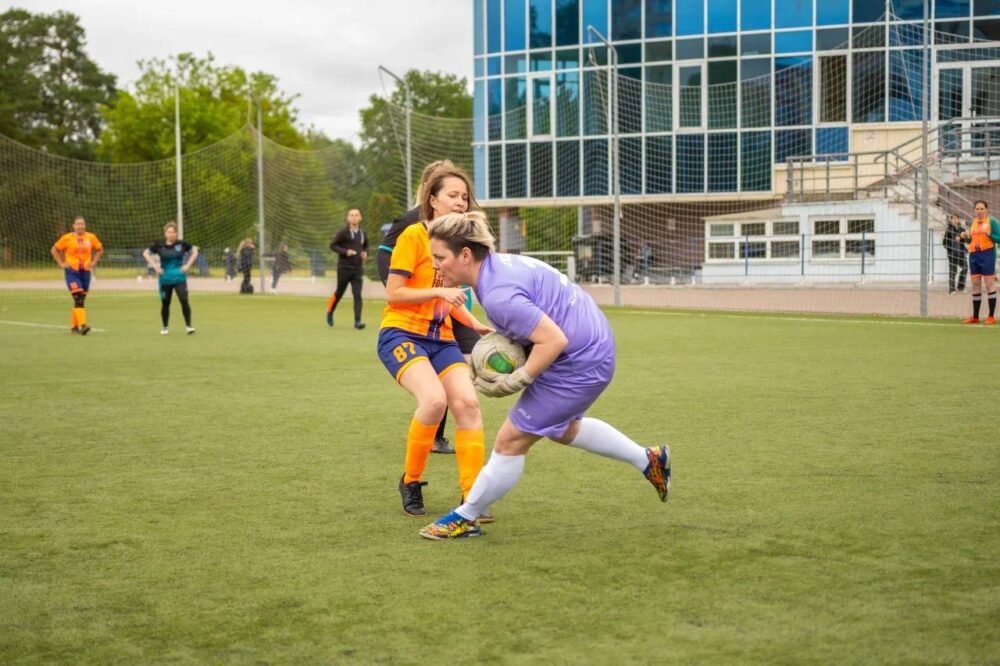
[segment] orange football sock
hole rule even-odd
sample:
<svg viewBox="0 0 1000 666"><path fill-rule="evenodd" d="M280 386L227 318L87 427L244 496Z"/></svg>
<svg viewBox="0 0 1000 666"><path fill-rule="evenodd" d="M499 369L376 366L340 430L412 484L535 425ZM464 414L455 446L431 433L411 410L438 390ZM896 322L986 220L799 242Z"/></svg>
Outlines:
<svg viewBox="0 0 1000 666"><path fill-rule="evenodd" d="M467 495L484 464L485 452L483 429L457 429L455 435L455 453L459 471L459 481L463 498Z"/></svg>
<svg viewBox="0 0 1000 666"><path fill-rule="evenodd" d="M332 312L336 304L336 295L332 294L328 301L327 308L326 312Z"/></svg>
<svg viewBox="0 0 1000 666"><path fill-rule="evenodd" d="M86 312L84 308L74 308L76 311L76 318L79 326L81 327L87 325L86 316Z"/></svg>
<svg viewBox="0 0 1000 666"><path fill-rule="evenodd" d="M405 472L403 482L410 483L419 481L424 470L433 444L438 425L437 423L431 425L423 424L413 417L410 424L407 439L407 447L404 465Z"/></svg>
<svg viewBox="0 0 1000 666"><path fill-rule="evenodd" d="M78 313L77 315L78 308L75 307L71 309L71 328L79 328L78 319Z"/></svg>

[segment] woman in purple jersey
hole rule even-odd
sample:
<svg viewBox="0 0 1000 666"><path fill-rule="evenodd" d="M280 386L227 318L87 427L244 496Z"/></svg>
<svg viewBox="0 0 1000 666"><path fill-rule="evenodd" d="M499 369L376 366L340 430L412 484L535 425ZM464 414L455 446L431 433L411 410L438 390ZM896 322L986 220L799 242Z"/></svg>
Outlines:
<svg viewBox="0 0 1000 666"><path fill-rule="evenodd" d="M523 345L533 345L524 365L508 375L481 373L474 379L479 392L495 398L523 391L496 436L492 455L460 507L419 531L422 537L433 539L464 538L483 534L475 520L494 502L511 490L523 472L525 453L543 436L562 444L632 464L654 485L662 502L667 500L670 487L670 455L668 446L644 448L606 422L583 415L612 381L615 365L614 338L609 323L592 298L551 266L532 258L493 252L495 242L484 214L471 212L445 215L432 221L428 230L433 260L446 284L472 286L492 325L501 333Z"/></svg>

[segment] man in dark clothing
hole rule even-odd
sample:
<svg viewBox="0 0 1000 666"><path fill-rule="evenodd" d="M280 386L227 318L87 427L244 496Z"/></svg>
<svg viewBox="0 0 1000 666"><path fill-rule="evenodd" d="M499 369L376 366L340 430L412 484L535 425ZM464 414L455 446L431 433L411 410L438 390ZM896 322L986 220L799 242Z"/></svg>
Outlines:
<svg viewBox="0 0 1000 666"><path fill-rule="evenodd" d="M362 216L359 209L353 208L347 213L347 225L336 234L330 244L330 249L338 254L337 287L327 304L326 317L327 324L332 327L334 323L333 316L334 311L349 284L351 285L354 304L355 329L363 329L366 325L361 321L363 262L367 258L368 242L367 236L360 226Z"/></svg>
<svg viewBox="0 0 1000 666"><path fill-rule="evenodd" d="M946 250L949 264L949 273L948 294L964 291L968 267L968 253L960 234L967 232L958 215L952 214L944 233L943 244Z"/></svg>

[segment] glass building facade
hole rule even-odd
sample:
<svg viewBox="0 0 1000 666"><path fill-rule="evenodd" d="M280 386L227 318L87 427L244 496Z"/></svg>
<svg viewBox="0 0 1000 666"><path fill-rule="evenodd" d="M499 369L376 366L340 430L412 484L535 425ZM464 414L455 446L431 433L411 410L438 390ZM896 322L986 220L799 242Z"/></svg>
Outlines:
<svg viewBox="0 0 1000 666"><path fill-rule="evenodd" d="M619 58L618 82L621 194L654 197L711 193L764 193L774 191L774 165L794 156L849 152L853 131L920 122L928 67L924 62L923 0L474 0L474 168L479 197L489 201L569 197L607 197L612 192L609 170L608 51L587 32L590 25L614 43ZM1000 114L1000 60L990 63L997 51L972 42L1000 43L1000 0L929 0L933 70L930 115L937 119Z"/></svg>

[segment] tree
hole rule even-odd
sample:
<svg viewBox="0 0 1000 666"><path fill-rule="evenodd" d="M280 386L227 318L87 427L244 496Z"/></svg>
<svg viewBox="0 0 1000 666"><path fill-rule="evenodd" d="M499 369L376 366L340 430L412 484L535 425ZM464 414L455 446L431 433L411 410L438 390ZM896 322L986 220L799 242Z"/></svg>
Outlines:
<svg viewBox="0 0 1000 666"><path fill-rule="evenodd" d="M471 169L471 130L472 102L466 79L449 74L411 70L403 76L411 89L414 124L412 135L413 173L409 174L414 190L425 162L445 158L451 159L467 170ZM401 203L405 200L406 186L405 161L403 154L405 94L403 87L398 84L388 98L372 95L369 99L369 106L361 110L361 151L377 194L388 194ZM448 123L461 118L463 123Z"/></svg>
<svg viewBox="0 0 1000 666"><path fill-rule="evenodd" d="M92 158L95 139L101 134L103 122L99 109L115 100L115 76L104 72L88 56L85 49L85 32L76 16L70 13L33 14L21 9L11 9L0 15L0 133L27 145L69 157Z"/></svg>
<svg viewBox="0 0 1000 666"><path fill-rule="evenodd" d="M288 96L279 90L277 79L272 75L260 72L248 74L240 67L217 65L211 52L204 59L184 52L168 60L156 59L138 62L142 72L132 91L121 91L115 104L105 109L106 128L101 137L98 154L102 159L115 162L150 161L172 157L175 150L174 124L175 110L175 87L180 87L181 140L184 153L189 153L230 136L249 123L256 125L256 109L252 100L260 100L264 135L283 146L306 149L310 141L295 126L297 113L293 105L296 95Z"/></svg>

